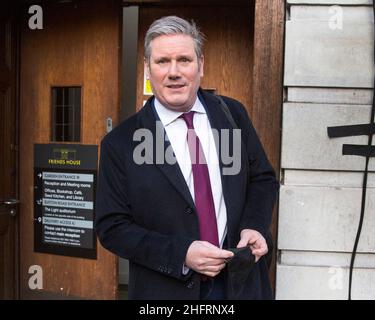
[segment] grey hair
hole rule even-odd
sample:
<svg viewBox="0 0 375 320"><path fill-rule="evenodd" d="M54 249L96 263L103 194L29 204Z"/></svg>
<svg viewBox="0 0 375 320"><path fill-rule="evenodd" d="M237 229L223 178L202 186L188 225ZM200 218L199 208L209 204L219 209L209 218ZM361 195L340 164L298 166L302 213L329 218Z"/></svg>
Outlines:
<svg viewBox="0 0 375 320"><path fill-rule="evenodd" d="M151 54L151 41L160 36L165 35L179 34L183 34L191 36L194 42L196 54L199 60L203 53L203 46L205 38L203 33L199 29L196 25L194 21L188 22L188 21L176 16L167 16L159 19L153 22L149 28L146 34L145 39L145 53L144 55L147 62L151 61L150 60Z"/></svg>

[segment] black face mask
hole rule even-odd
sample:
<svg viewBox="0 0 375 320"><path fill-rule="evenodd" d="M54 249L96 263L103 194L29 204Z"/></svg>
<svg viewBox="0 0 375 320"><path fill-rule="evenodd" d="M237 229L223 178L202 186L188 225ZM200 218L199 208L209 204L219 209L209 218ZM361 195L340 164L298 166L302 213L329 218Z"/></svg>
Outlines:
<svg viewBox="0 0 375 320"><path fill-rule="evenodd" d="M234 256L227 261L228 274L230 297L233 299L237 299L241 294L244 287L244 284L250 273L252 269L255 264L255 256L251 252L250 247L244 247L242 248L235 248L225 249L233 252Z"/></svg>

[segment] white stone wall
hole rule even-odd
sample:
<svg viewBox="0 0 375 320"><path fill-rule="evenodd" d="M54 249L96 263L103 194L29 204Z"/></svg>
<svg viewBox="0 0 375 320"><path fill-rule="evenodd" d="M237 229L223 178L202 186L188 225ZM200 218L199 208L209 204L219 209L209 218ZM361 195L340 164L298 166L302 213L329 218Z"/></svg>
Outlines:
<svg viewBox="0 0 375 320"><path fill-rule="evenodd" d="M362 157L342 155L342 144L367 144L367 136L328 139L327 127L334 126L369 123L374 75L373 51L374 45L374 19L370 0L287 0L288 11L286 24L284 84L286 93L283 108L281 165L282 169L279 214L278 246L279 250L276 279L276 299L347 299L350 258L359 221L363 173L366 161ZM353 275L352 299L375 299L375 173L370 173L369 178L365 218ZM375 171L375 158L370 163L370 171ZM342 24L336 18L343 17Z"/></svg>

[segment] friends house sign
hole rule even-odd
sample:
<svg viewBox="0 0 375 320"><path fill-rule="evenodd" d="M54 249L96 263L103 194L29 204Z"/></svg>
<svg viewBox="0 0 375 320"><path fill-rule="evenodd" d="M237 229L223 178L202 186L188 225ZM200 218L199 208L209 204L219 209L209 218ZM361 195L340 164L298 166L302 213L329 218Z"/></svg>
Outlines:
<svg viewBox="0 0 375 320"><path fill-rule="evenodd" d="M59 255L96 259L97 255L96 246L96 239L94 229L95 195L98 153L98 147L93 145L61 144L35 144L34 149L34 251Z"/></svg>

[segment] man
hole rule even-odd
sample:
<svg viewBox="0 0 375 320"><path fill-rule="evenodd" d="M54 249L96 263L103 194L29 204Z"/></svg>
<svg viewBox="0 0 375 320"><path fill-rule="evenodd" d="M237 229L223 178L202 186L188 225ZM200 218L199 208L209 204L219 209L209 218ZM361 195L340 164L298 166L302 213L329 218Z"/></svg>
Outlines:
<svg viewBox="0 0 375 320"><path fill-rule="evenodd" d="M239 299L267 299L272 297L264 255L269 251L265 238L271 221L271 213L278 189L278 183L244 107L237 101L224 97L221 103L219 98L200 89L200 80L204 71L203 37L195 25L175 16L168 16L155 21L147 32L145 40L145 67L154 95L138 113L123 122L102 140L96 215L96 230L102 245L116 255L129 260L129 299L223 299L235 297ZM226 249L247 247L246 252L255 256L256 263L251 270L249 266L240 291L235 290L226 266L234 256L233 250ZM223 161L222 155L228 148L240 164L236 169L232 162L232 173L227 161ZM235 140L234 127L241 129L240 142ZM160 128L166 139L159 140ZM229 117L224 110L226 106L231 111ZM229 133L229 137L223 139L223 133Z"/></svg>

